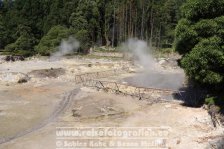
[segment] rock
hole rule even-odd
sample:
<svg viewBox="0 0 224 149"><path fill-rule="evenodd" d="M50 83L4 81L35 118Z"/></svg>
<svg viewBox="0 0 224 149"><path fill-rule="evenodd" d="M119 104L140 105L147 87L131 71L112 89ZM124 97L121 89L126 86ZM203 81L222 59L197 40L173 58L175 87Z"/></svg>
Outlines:
<svg viewBox="0 0 224 149"><path fill-rule="evenodd" d="M7 56L5 57L5 61L8 61L6 62L10 61L14 61L13 57L9 56Z"/></svg>
<svg viewBox="0 0 224 149"><path fill-rule="evenodd" d="M77 108L73 108L72 112L74 117L80 117L80 115L79 111L82 110L83 107L81 106Z"/></svg>
<svg viewBox="0 0 224 149"><path fill-rule="evenodd" d="M128 82L123 81L122 84L128 84Z"/></svg>
<svg viewBox="0 0 224 149"><path fill-rule="evenodd" d="M4 73L0 73L0 81L3 82L8 83L6 84L11 83L24 83L28 81L29 79L30 81L30 77L26 74L21 73L17 72L6 72Z"/></svg>
<svg viewBox="0 0 224 149"><path fill-rule="evenodd" d="M72 110L73 116L74 117L80 117L80 115L77 110L72 109L74 110Z"/></svg>
<svg viewBox="0 0 224 149"><path fill-rule="evenodd" d="M100 107L100 111L104 113L108 112L107 111L103 106L101 109Z"/></svg>
<svg viewBox="0 0 224 149"><path fill-rule="evenodd" d="M18 80L18 82L19 84L28 82L28 79L24 78L22 78Z"/></svg>
<svg viewBox="0 0 224 149"><path fill-rule="evenodd" d="M22 56L14 56L15 61L24 61L26 59Z"/></svg>
<svg viewBox="0 0 224 149"><path fill-rule="evenodd" d="M0 56L0 64L4 63L5 61L3 56Z"/></svg>
<svg viewBox="0 0 224 149"><path fill-rule="evenodd" d="M23 61L26 59L22 56L15 56L9 55L5 57L5 61L9 62L10 61L14 62L15 61Z"/></svg>
<svg viewBox="0 0 224 149"><path fill-rule="evenodd" d="M160 60L159 63L161 65L163 65L168 61L164 60Z"/></svg>
<svg viewBox="0 0 224 149"><path fill-rule="evenodd" d="M180 144L181 142L181 140L179 138L176 143L176 144Z"/></svg>
<svg viewBox="0 0 224 149"><path fill-rule="evenodd" d="M169 105L165 105L165 108L171 108L173 106Z"/></svg>
<svg viewBox="0 0 224 149"><path fill-rule="evenodd" d="M137 71L133 68L129 68L129 73L135 73Z"/></svg>
<svg viewBox="0 0 224 149"><path fill-rule="evenodd" d="M108 107L106 108L110 111L118 111L113 107Z"/></svg>

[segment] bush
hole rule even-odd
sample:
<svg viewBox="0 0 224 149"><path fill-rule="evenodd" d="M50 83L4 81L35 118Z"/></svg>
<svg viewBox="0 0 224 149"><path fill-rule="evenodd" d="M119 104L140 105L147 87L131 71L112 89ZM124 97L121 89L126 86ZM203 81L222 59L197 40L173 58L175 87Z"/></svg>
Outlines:
<svg viewBox="0 0 224 149"><path fill-rule="evenodd" d="M186 20L187 19L183 19L181 20L180 20L176 28L175 32L175 49L182 54L189 52L194 46L198 41L198 35L196 31L193 28L190 21Z"/></svg>
<svg viewBox="0 0 224 149"><path fill-rule="evenodd" d="M53 26L49 31L40 41L40 42L35 48L35 50L38 54L48 56L52 53L56 52L58 50L58 46L59 46L62 40L68 38L69 36L73 36L80 42L80 46L79 51L82 52L86 52L89 48L91 44L87 41L91 40L89 39L89 35L87 30L80 30L76 32L73 28L69 29L62 26Z"/></svg>
<svg viewBox="0 0 224 149"><path fill-rule="evenodd" d="M46 35L41 39L39 44L35 47L35 50L38 54L48 56L52 53L58 50L57 49L57 48L60 44L62 39L68 38L71 35L73 35L73 32L67 28L66 28L62 26L53 26Z"/></svg>
<svg viewBox="0 0 224 149"><path fill-rule="evenodd" d="M221 43L221 39L218 37L213 37L211 38L202 40L193 48L191 52L184 57L181 61L181 65L185 70L188 76L193 79L202 84L211 85L221 85L224 81L223 71L224 69L224 58L222 49L219 43Z"/></svg>
<svg viewBox="0 0 224 149"><path fill-rule="evenodd" d="M188 0L186 4L183 7L182 12L184 18L179 21L175 31L175 48L179 53L183 54L183 56L180 63L189 77L191 79L197 82L201 85L207 87L211 91L219 90L223 88L224 80L224 28L223 30L224 22L224 0Z"/></svg>
<svg viewBox="0 0 224 149"><path fill-rule="evenodd" d="M89 42L90 40L89 35L87 30L82 30L78 31L75 35L75 36L78 40L80 43L80 51L84 53L88 52L89 47L90 49L91 44Z"/></svg>
<svg viewBox="0 0 224 149"><path fill-rule="evenodd" d="M196 23L193 27L196 32L197 32L199 37L204 37L202 38L210 37L217 33L218 27L218 25L215 20L211 19L206 19L208 20L202 20Z"/></svg>
<svg viewBox="0 0 224 149"><path fill-rule="evenodd" d="M209 97L205 98L205 104L207 104L209 106L213 106L213 105L217 107L216 110L217 108L217 112L222 112L223 114L224 110L224 100L222 96L218 97L211 96L213 97Z"/></svg>
<svg viewBox="0 0 224 149"><path fill-rule="evenodd" d="M209 19L221 16L224 14L224 1L222 0L188 0L187 3L182 6L182 15L189 20L191 20L195 22L199 21L201 19Z"/></svg>
<svg viewBox="0 0 224 149"><path fill-rule="evenodd" d="M8 45L7 45L5 49L6 51L11 53L15 55L30 56L34 54L35 52L33 48L33 47L37 42L37 41L34 37L34 36L27 34L23 34L25 35L21 35L15 42Z"/></svg>
<svg viewBox="0 0 224 149"><path fill-rule="evenodd" d="M205 104L210 105L215 105L215 97L209 97L205 99Z"/></svg>

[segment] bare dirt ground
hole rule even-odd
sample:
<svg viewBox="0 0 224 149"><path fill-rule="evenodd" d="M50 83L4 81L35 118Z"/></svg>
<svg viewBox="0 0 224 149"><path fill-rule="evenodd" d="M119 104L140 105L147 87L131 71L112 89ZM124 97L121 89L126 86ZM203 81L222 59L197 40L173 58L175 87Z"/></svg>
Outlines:
<svg viewBox="0 0 224 149"><path fill-rule="evenodd" d="M160 127L164 126L170 128L166 144L166 147L172 149L187 149L185 148L200 149L215 147L214 143L223 136L223 127L214 128L212 124L211 119L206 110L202 108L193 108L182 106L182 101L170 100L159 102L153 104L146 100L140 100L127 96L116 95L81 86L75 83L74 76L81 73L102 71L120 68L124 66L134 68L131 64L123 60L94 59L72 58L67 58L56 61L50 61L44 58L37 58L21 62L7 63L0 64L0 148L5 149L55 149L57 140L56 131L56 127ZM104 78L104 80L115 81L124 81L128 77L135 75L135 73L128 73L123 75ZM27 74L29 78L26 83L19 83L17 82ZM172 68L166 69L164 67L163 72L172 73ZM63 70L55 75L59 70Z"/></svg>

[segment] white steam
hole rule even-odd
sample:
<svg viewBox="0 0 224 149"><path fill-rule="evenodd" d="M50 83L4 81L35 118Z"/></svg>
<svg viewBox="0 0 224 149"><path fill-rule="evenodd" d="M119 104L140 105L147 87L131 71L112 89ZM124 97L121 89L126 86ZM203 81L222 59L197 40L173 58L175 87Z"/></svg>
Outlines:
<svg viewBox="0 0 224 149"><path fill-rule="evenodd" d="M80 44L78 40L73 37L70 37L66 40L62 40L62 41L59 47L59 50L51 55L50 58L51 60L55 60L59 59L63 56L71 53L77 51L80 46Z"/></svg>
<svg viewBox="0 0 224 149"><path fill-rule="evenodd" d="M142 40L139 40L135 38L134 38L129 39L129 40L122 44L122 49L126 52L128 52L132 54L133 56L134 62L140 65L147 71L147 70L151 70L155 68L155 63L156 63L154 59L151 55L151 51L146 42Z"/></svg>
<svg viewBox="0 0 224 149"><path fill-rule="evenodd" d="M122 47L125 53L126 52L131 53L131 57L132 57L135 63L143 67L144 70L135 76L132 76L124 79L124 81L129 83L131 85L145 87L160 88L165 89L169 89L178 90L181 86L182 88L182 83L184 80L184 73L179 72L175 73L173 72L169 73L165 71L162 70L164 70L156 61L153 57L151 53L152 52L145 41L140 40L136 39L129 39L127 42L123 43ZM172 98L167 96L167 99Z"/></svg>

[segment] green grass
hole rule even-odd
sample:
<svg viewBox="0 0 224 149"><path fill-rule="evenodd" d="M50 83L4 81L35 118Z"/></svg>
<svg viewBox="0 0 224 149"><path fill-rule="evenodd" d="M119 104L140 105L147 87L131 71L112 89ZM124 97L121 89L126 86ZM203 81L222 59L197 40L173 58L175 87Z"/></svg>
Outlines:
<svg viewBox="0 0 224 149"><path fill-rule="evenodd" d="M119 48L117 47L111 48L113 47L103 47L105 48L99 47L95 47L94 50L94 52L119 52Z"/></svg>
<svg viewBox="0 0 224 149"><path fill-rule="evenodd" d="M212 105L210 104L217 105L223 105L224 107L224 97L209 97L205 99L205 104Z"/></svg>
<svg viewBox="0 0 224 149"><path fill-rule="evenodd" d="M205 104L210 105L208 106L214 105L218 107L219 107L219 112L224 113L224 96L219 96L221 97L209 97L205 99Z"/></svg>
<svg viewBox="0 0 224 149"><path fill-rule="evenodd" d="M172 48L161 48L163 49L158 49L153 51L153 55L156 57L167 57L171 54L173 54L177 52Z"/></svg>
<svg viewBox="0 0 224 149"><path fill-rule="evenodd" d="M116 60L121 60L124 58L120 57L106 56L100 56L94 55L88 54L90 55L78 55L84 57L84 58L97 59L103 59Z"/></svg>

